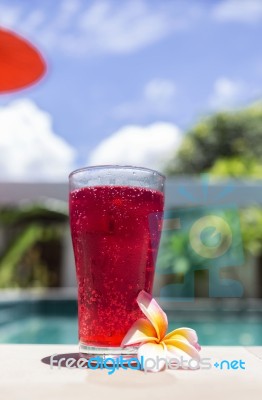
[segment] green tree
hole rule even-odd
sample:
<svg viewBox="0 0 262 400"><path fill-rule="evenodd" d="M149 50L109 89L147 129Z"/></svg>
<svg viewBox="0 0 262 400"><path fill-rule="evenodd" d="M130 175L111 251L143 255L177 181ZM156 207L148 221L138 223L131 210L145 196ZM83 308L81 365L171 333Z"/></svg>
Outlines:
<svg viewBox="0 0 262 400"><path fill-rule="evenodd" d="M65 224L68 218L67 211L67 205L50 200L42 204L29 204L17 206L16 208L8 207L0 209L0 228L4 231L5 242L3 248L0 253L0 288L17 287L23 288L30 287L50 287L59 285L59 278L61 255L62 238Z"/></svg>
<svg viewBox="0 0 262 400"><path fill-rule="evenodd" d="M178 152L169 163L166 168L167 175L184 174L196 174L204 172L212 172L213 167L214 175L231 176L248 176L261 177L262 159L262 103L258 103L245 109L233 112L221 112L203 119L190 130L186 134L181 146Z"/></svg>

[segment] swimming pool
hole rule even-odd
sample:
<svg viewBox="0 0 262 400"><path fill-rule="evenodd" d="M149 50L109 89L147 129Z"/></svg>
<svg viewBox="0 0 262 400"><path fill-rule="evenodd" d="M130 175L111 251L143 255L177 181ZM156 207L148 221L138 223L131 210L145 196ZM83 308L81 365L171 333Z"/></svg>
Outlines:
<svg viewBox="0 0 262 400"><path fill-rule="evenodd" d="M66 317L35 316L19 321L13 322L0 328L0 343L29 343L40 344L72 344L77 343L77 317ZM190 327L197 331L199 338L199 342L203 345L262 345L262 334L261 321L254 320L248 321L243 320L232 322L228 321L190 322L178 322L169 324L171 330L182 325Z"/></svg>
<svg viewBox="0 0 262 400"><path fill-rule="evenodd" d="M78 342L77 333L77 305L75 300L40 300L34 301L7 302L0 304L0 343L65 344L73 344ZM243 346L262 345L262 314L259 310L251 311L206 310L193 310L189 308L185 310L167 311L169 318L169 330L175 329L176 327L185 326L191 327L197 331L201 345L241 345Z"/></svg>

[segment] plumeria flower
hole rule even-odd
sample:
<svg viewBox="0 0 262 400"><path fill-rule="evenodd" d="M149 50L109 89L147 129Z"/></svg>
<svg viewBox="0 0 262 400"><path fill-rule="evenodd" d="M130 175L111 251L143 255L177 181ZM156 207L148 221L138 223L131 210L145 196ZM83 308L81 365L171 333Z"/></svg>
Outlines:
<svg viewBox="0 0 262 400"><path fill-rule="evenodd" d="M183 361L193 359L197 361L200 359L199 352L201 348L199 344L196 332L192 329L183 327L175 330L167 334L168 321L165 313L151 295L142 290L137 297L137 302L140 308L147 319L143 318L138 319L131 327L125 336L122 342L122 346L139 345L138 350L138 358L140 361L142 356L145 361L150 358L158 361L152 369L147 369L155 372L165 368L168 362L172 359L177 359L183 357Z"/></svg>

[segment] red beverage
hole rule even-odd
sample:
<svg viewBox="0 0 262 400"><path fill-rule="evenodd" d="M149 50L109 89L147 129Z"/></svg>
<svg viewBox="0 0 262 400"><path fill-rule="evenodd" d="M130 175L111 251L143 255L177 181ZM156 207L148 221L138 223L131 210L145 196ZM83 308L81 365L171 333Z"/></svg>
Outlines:
<svg viewBox="0 0 262 400"><path fill-rule="evenodd" d="M70 194L70 217L71 231L75 257L78 283L79 331L80 342L90 346L120 346L122 340L129 328L138 318L143 317L136 302L136 298L141 289L151 293L153 284L156 257L160 238L164 197L162 192L147 188L126 186L92 186L74 190Z"/></svg>

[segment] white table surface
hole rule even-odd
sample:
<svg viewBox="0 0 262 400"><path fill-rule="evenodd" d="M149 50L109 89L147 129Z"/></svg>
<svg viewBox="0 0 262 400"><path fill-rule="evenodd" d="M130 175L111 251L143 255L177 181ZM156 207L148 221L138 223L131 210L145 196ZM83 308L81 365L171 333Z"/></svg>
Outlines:
<svg viewBox="0 0 262 400"><path fill-rule="evenodd" d="M246 369L230 370L221 370L214 367L209 370L185 370L167 371L156 373L145 373L141 371L120 369L110 376L107 370L88 370L57 368L50 369L50 365L42 363L41 359L56 353L76 353L79 348L75 345L11 345L1 344L0 349L0 400L47 400L72 399L76 400L89 399L159 400L166 399L184 400L189 399L251 400L262 399L262 347L204 347L201 352L202 357L210 357L213 363L226 359L232 361L242 359L245 363Z"/></svg>

